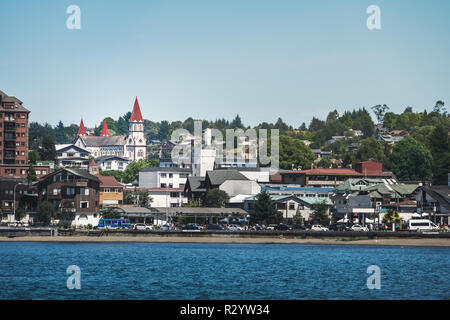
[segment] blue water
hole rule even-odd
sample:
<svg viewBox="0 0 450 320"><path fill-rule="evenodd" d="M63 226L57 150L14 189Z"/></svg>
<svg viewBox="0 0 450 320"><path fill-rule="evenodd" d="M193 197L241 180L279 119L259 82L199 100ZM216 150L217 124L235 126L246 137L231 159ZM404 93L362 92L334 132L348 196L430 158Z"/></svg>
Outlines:
<svg viewBox="0 0 450 320"><path fill-rule="evenodd" d="M436 247L411 247L296 245L199 244L105 243L12 243L0 243L0 299L450 299L450 248ZM81 290L69 290L66 285L68 276L65 271L69 265L78 265L81 270ZM366 272L369 265L379 265L381 272L381 289L369 290L365 284L368 276Z"/></svg>

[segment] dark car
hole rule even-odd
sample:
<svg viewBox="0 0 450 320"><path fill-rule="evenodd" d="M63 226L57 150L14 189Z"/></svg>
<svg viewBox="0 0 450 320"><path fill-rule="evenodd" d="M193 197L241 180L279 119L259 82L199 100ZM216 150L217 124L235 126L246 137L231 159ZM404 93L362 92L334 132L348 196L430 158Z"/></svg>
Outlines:
<svg viewBox="0 0 450 320"><path fill-rule="evenodd" d="M349 227L344 223L334 223L329 226L329 230L336 231L345 231L349 230Z"/></svg>
<svg viewBox="0 0 450 320"><path fill-rule="evenodd" d="M209 230L224 230L226 229L222 226L217 224L209 224L206 229Z"/></svg>
<svg viewBox="0 0 450 320"><path fill-rule="evenodd" d="M276 230L282 231L287 230L292 230L292 227L286 224L280 224L276 226L275 229Z"/></svg>
<svg viewBox="0 0 450 320"><path fill-rule="evenodd" d="M202 226L195 224L188 224L183 227L183 230L202 230L203 228Z"/></svg>
<svg viewBox="0 0 450 320"><path fill-rule="evenodd" d="M296 224L292 226L292 229L295 230L307 230L306 226L298 224Z"/></svg>

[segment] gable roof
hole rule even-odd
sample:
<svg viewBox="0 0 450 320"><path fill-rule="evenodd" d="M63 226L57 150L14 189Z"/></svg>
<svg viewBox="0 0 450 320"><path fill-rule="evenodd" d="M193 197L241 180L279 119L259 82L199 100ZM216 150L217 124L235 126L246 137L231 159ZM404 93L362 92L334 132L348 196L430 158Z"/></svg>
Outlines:
<svg viewBox="0 0 450 320"><path fill-rule="evenodd" d="M65 151L65 150L73 148L74 149L85 152L86 153L90 153L90 151L81 147L78 146L74 144L58 144L54 146L57 152Z"/></svg>
<svg viewBox="0 0 450 320"><path fill-rule="evenodd" d="M207 171L206 176L206 180L209 181L212 186L217 186L228 180L249 180L249 179L237 170L233 169L229 170L219 170Z"/></svg>
<svg viewBox="0 0 450 320"><path fill-rule="evenodd" d="M119 136L80 136L79 138L83 140L83 141L87 147L92 147L111 146L120 146L125 145L126 141L126 137L125 135L121 135Z"/></svg>
<svg viewBox="0 0 450 320"><path fill-rule="evenodd" d="M206 181L205 180L205 177L195 176L189 176L187 179L186 185L185 186L185 190L190 189L192 193L193 192L204 192L207 190L203 187L202 189L202 182Z"/></svg>
<svg viewBox="0 0 450 320"><path fill-rule="evenodd" d="M123 187L123 185L118 182L115 178L114 176L108 176L96 175L96 176L100 181L100 187Z"/></svg>
<svg viewBox="0 0 450 320"><path fill-rule="evenodd" d="M40 184L45 181L57 174L63 171L66 171L76 176L82 177L86 179L94 181L99 183L101 182L99 178L95 175L91 175L88 170L84 169L74 168L64 167L49 174L43 177L38 183L39 184Z"/></svg>
<svg viewBox="0 0 450 320"><path fill-rule="evenodd" d="M446 185L438 186L424 186L420 188L425 191L427 193L442 206L448 210L450 210L450 186L444 186Z"/></svg>
<svg viewBox="0 0 450 320"><path fill-rule="evenodd" d="M104 121L101 133L100 135L103 136L110 136L106 120L105 118Z"/></svg>

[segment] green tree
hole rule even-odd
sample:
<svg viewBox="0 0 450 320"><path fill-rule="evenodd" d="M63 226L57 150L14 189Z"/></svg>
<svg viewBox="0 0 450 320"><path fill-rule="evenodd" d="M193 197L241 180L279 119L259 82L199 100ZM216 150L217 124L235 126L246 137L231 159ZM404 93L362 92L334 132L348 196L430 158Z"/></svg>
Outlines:
<svg viewBox="0 0 450 320"><path fill-rule="evenodd" d="M15 220L17 221L21 221L26 216L25 211L23 208L19 207L20 208L16 208L15 213Z"/></svg>
<svg viewBox="0 0 450 320"><path fill-rule="evenodd" d="M137 161L133 161L128 165L126 169L123 173L123 180L127 183L129 183L137 179L139 175L139 172L144 168L151 167L155 167L159 164L157 160L154 160L142 159Z"/></svg>
<svg viewBox="0 0 450 320"><path fill-rule="evenodd" d="M44 224L49 224L52 218L54 218L55 214L55 209L52 203L48 202L49 201L45 201L40 203L37 209L37 217L38 221Z"/></svg>
<svg viewBox="0 0 450 320"><path fill-rule="evenodd" d="M170 127L168 121L164 120L159 124L158 133L159 140L164 141L170 138L169 135Z"/></svg>
<svg viewBox="0 0 450 320"><path fill-rule="evenodd" d="M328 205L323 201L312 205L313 212L311 216L313 221L313 223L318 224L325 225L323 226L328 226L330 222L330 218L328 212Z"/></svg>
<svg viewBox="0 0 450 320"><path fill-rule="evenodd" d="M430 151L424 145L413 138L409 137L400 141L394 146L391 158L395 175L401 180L421 180L421 181L430 179L432 175L432 162L433 160Z"/></svg>
<svg viewBox="0 0 450 320"><path fill-rule="evenodd" d="M445 125L439 124L434 130L430 137L430 150L432 154L433 158L433 184L446 185L447 183L447 176L450 171L450 148L449 129Z"/></svg>
<svg viewBox="0 0 450 320"><path fill-rule="evenodd" d="M127 190L124 193L124 202L127 204L133 204L139 207L147 207L153 200L150 196L149 198L148 192L144 190L138 189L135 187L133 191Z"/></svg>
<svg viewBox="0 0 450 320"><path fill-rule="evenodd" d="M401 219L398 212L397 211L393 209L389 209L385 214L383 217L382 223L387 226L391 228L392 228L392 224L396 224L401 222Z"/></svg>
<svg viewBox="0 0 450 320"><path fill-rule="evenodd" d="M204 203L206 207L225 207L229 200L229 195L224 191L217 188L214 188L209 190L205 198Z"/></svg>
<svg viewBox="0 0 450 320"><path fill-rule="evenodd" d="M283 135L281 135L280 138L279 154L280 160L280 169L289 169L300 167L304 169L306 168L310 168L315 158L314 154L311 149L298 139Z"/></svg>
<svg viewBox="0 0 450 320"><path fill-rule="evenodd" d="M28 183L30 183L38 180L34 166L30 163L29 168L27 172L27 178L26 178Z"/></svg>
<svg viewBox="0 0 450 320"><path fill-rule="evenodd" d="M389 110L389 108L388 106L384 104L385 105L377 105L372 107L372 109L376 116L378 123L378 124L382 124L384 119L384 116L387 110Z"/></svg>
<svg viewBox="0 0 450 320"><path fill-rule="evenodd" d="M276 202L271 199L270 195L267 191L263 190L255 197L255 201L253 210L251 210L250 215L250 219L252 223L268 224L273 223L279 223L282 218L282 213L279 212L276 207Z"/></svg>
<svg viewBox="0 0 450 320"><path fill-rule="evenodd" d="M38 152L33 150L32 150L28 152L28 159L30 163L35 164L36 164L37 161L40 160L40 156Z"/></svg>
<svg viewBox="0 0 450 320"><path fill-rule="evenodd" d="M39 150L40 159L49 161L53 161L56 162L57 156L56 150L55 148L55 144L52 136L45 136L42 142L42 146Z"/></svg>

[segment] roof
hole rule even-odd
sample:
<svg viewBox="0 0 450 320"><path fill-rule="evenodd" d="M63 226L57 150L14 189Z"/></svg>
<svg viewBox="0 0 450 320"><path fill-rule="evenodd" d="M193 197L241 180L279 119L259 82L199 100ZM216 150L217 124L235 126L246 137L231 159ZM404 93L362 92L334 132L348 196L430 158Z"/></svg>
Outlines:
<svg viewBox="0 0 450 320"><path fill-rule="evenodd" d="M206 180L210 179L209 180L211 185L216 186L220 185L224 182L228 180L249 180L249 179L237 170L233 169L229 170L219 170L207 171L206 176Z"/></svg>
<svg viewBox="0 0 450 320"><path fill-rule="evenodd" d="M80 137L88 147L113 146L116 146L125 145L126 141L126 137L125 135L121 135L119 136L84 136Z"/></svg>
<svg viewBox="0 0 450 320"><path fill-rule="evenodd" d="M90 153L90 151L84 148L78 146L74 144L59 144L55 145L56 152L62 151L69 148L77 149L82 151L86 153Z"/></svg>
<svg viewBox="0 0 450 320"><path fill-rule="evenodd" d="M91 175L88 170L84 169L74 168L64 167L49 174L42 178L38 183L40 183L57 174L63 171L66 171L74 175L82 177L86 179L92 180L99 183L101 182L99 178L95 175Z"/></svg>
<svg viewBox="0 0 450 320"><path fill-rule="evenodd" d="M176 188L164 187L166 188L160 187L147 188L143 187L136 187L137 190L139 190L153 192L157 192L155 191L161 192L165 191L174 192L180 192L184 191L184 188ZM125 190L130 191L134 191L135 187L126 187Z"/></svg>
<svg viewBox="0 0 450 320"><path fill-rule="evenodd" d="M102 129L101 136L110 136L106 120L105 118Z"/></svg>
<svg viewBox="0 0 450 320"><path fill-rule="evenodd" d="M93 158L89 164L89 167L93 167L98 166L94 159Z"/></svg>
<svg viewBox="0 0 450 320"><path fill-rule="evenodd" d="M392 173L386 172L370 172L366 174L357 171L353 169L345 168L317 168L315 169L302 170L292 171L280 171L281 175L295 174L313 175L332 175L355 176L392 176Z"/></svg>
<svg viewBox="0 0 450 320"><path fill-rule="evenodd" d="M84 122L83 124L83 119L81 119L81 120L78 132L78 136L82 135L85 136L87 135L85 129Z"/></svg>
<svg viewBox="0 0 450 320"><path fill-rule="evenodd" d="M138 102L138 98L136 97L133 109L132 114L129 120L131 122L144 122L144 120L141 113L140 107Z"/></svg>
<svg viewBox="0 0 450 320"><path fill-rule="evenodd" d="M281 187L265 186L261 186L262 191L263 190L272 191L300 191L323 192L331 192L335 189L333 188L328 188L308 187Z"/></svg>
<svg viewBox="0 0 450 320"><path fill-rule="evenodd" d="M403 197L411 194L420 186L417 184L398 184L392 185L380 184L370 186L362 190L367 192L373 198L380 198L387 197L394 198L398 196Z"/></svg>
<svg viewBox="0 0 450 320"><path fill-rule="evenodd" d="M425 191L427 193L434 199L442 206L448 210L450 210L450 186L446 186L444 185L440 186L436 185L438 186L424 186L420 188Z"/></svg>
<svg viewBox="0 0 450 320"><path fill-rule="evenodd" d="M123 187L123 185L118 182L115 178L114 176L108 176L96 175L96 177L98 177L100 181L100 187Z"/></svg>
<svg viewBox="0 0 450 320"><path fill-rule="evenodd" d="M2 104L0 104L0 111L4 111L9 112L7 111L14 112L25 112L29 113L30 111L24 107L23 108L22 101L17 98L13 96L9 96L5 93L1 91L0 90L0 94L2 102L5 102L14 103L14 109L8 109L4 108Z"/></svg>
<svg viewBox="0 0 450 320"><path fill-rule="evenodd" d="M368 186L384 183L385 179L363 178L348 178L350 179L346 179L344 183L342 183L336 187L336 191L355 191L364 189ZM362 185L360 184L363 183Z"/></svg>
<svg viewBox="0 0 450 320"><path fill-rule="evenodd" d="M186 188L188 184L189 185L191 192L205 192L206 190L206 188L201 188L202 182L206 181L205 180L205 177L195 176L189 176L187 180Z"/></svg>
<svg viewBox="0 0 450 320"><path fill-rule="evenodd" d="M102 156L95 159L97 162L104 161L110 159L117 159L123 161L131 161L127 158L114 155L105 155L107 156Z"/></svg>
<svg viewBox="0 0 450 320"><path fill-rule="evenodd" d="M281 202L286 201L291 199L294 200L298 200L306 203L311 205L315 204L324 203L327 205L334 205L329 197L301 197L294 195L277 195L271 194L270 196L271 200L278 202ZM257 196L256 194L245 199L247 201L255 201Z"/></svg>
<svg viewBox="0 0 450 320"><path fill-rule="evenodd" d="M152 208L162 213L177 214L208 214L212 215L235 214L247 214L247 211L240 208L223 208L201 207L172 207L168 208L162 207L154 207Z"/></svg>

